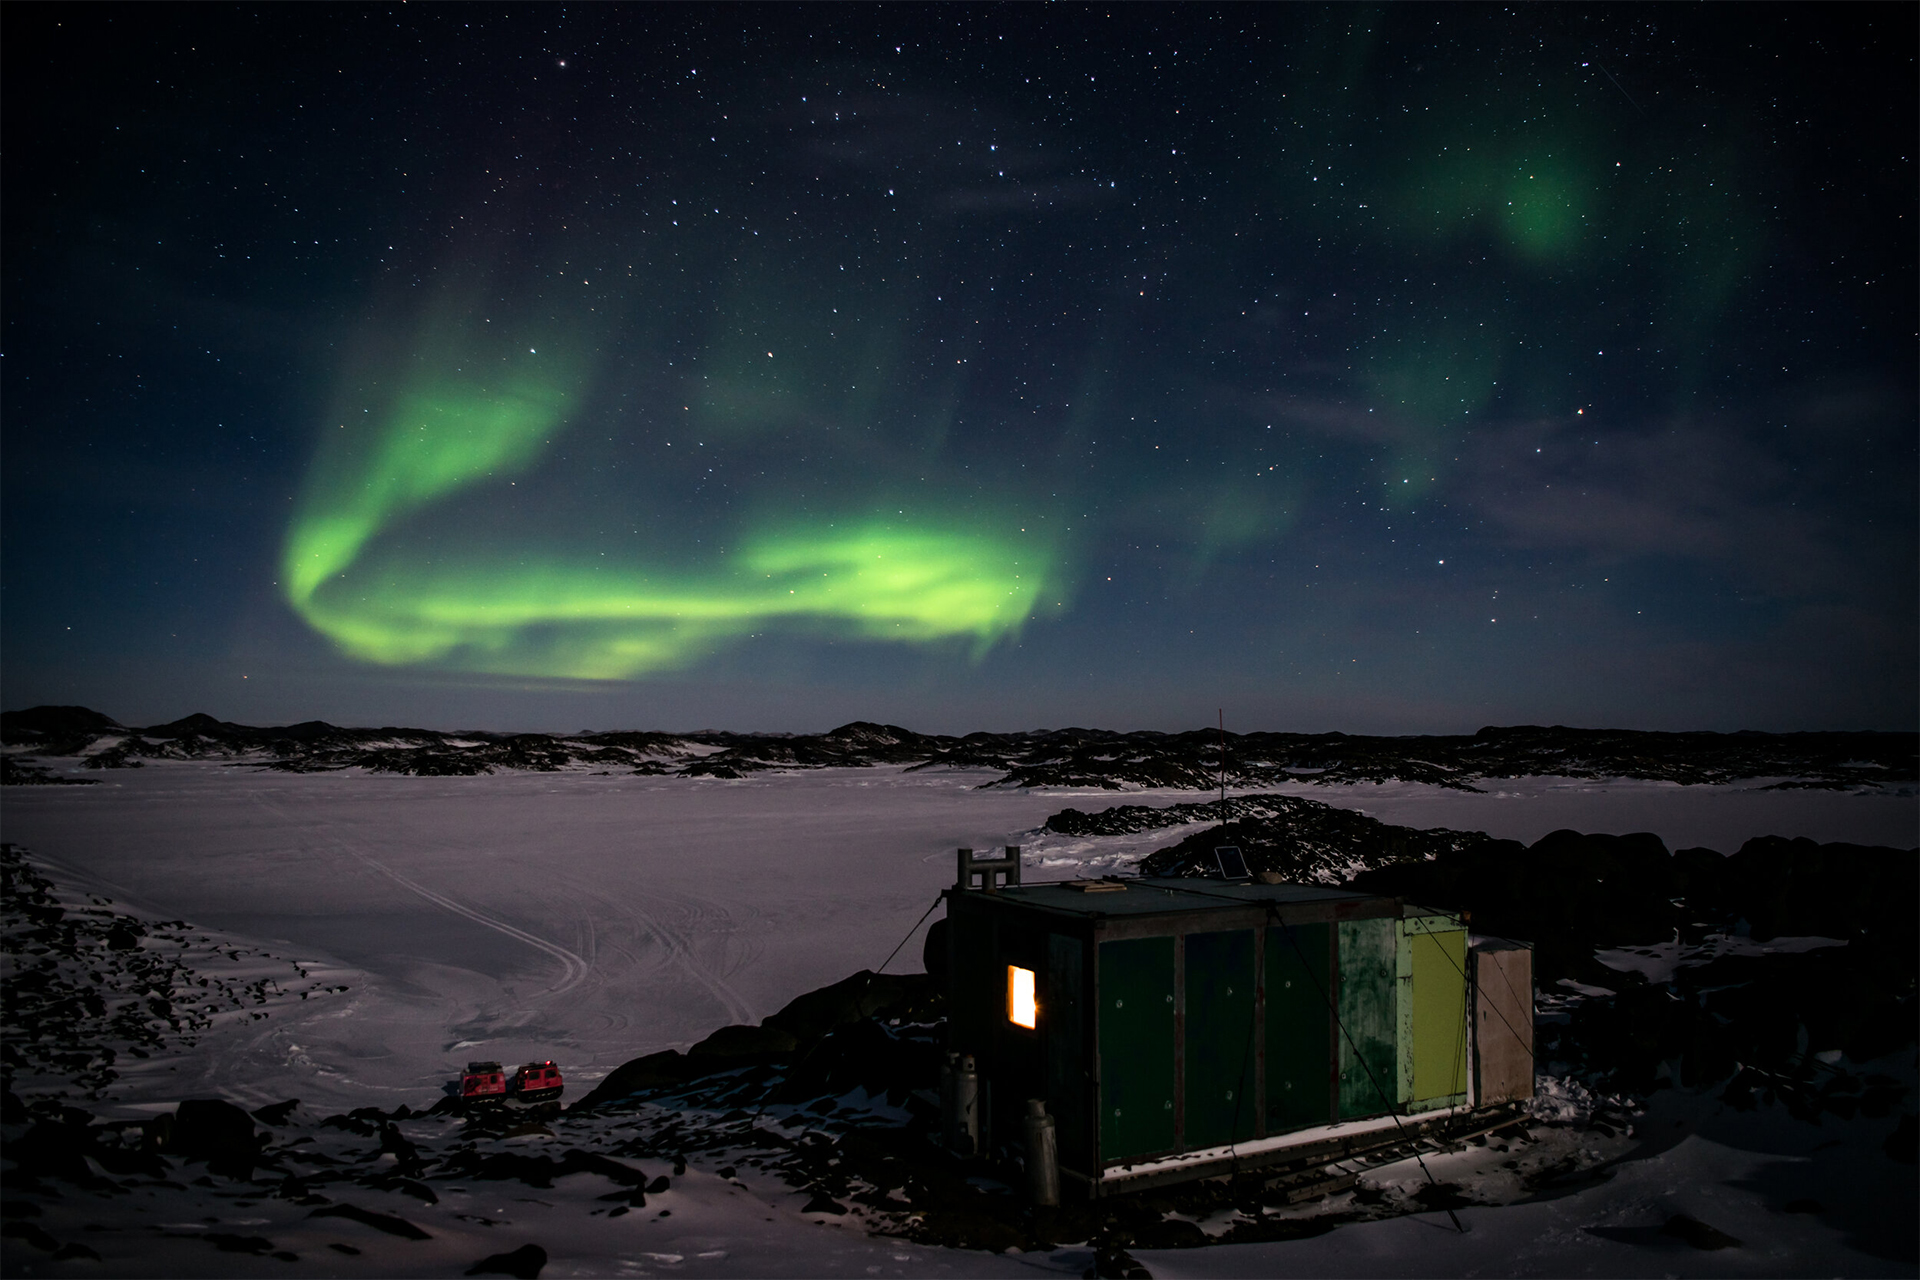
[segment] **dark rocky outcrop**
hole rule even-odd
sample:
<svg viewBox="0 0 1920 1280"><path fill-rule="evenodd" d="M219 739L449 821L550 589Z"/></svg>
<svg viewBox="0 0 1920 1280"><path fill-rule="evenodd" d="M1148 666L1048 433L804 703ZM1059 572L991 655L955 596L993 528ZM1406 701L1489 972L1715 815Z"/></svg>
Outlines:
<svg viewBox="0 0 1920 1280"><path fill-rule="evenodd" d="M710 1069L708 1064L729 1066L784 1060L791 1056L801 1043L795 1036L775 1026L764 1024L760 1026L731 1025L722 1027L688 1050L687 1057L701 1067Z"/></svg>
<svg viewBox="0 0 1920 1280"><path fill-rule="evenodd" d="M103 734L122 731L123 727L106 715L84 707L44 705L24 710L0 713L0 741L9 745L85 741Z"/></svg>
<svg viewBox="0 0 1920 1280"><path fill-rule="evenodd" d="M341 1203L317 1209L308 1214L309 1218L339 1217L358 1222L390 1235L417 1241L431 1239L431 1234L406 1219L365 1209L348 1203Z"/></svg>
<svg viewBox="0 0 1920 1280"><path fill-rule="evenodd" d="M478 1261L465 1272L465 1276L506 1275L521 1280L536 1280L548 1260L548 1253L538 1244L527 1244L510 1252L494 1254Z"/></svg>
<svg viewBox="0 0 1920 1280"><path fill-rule="evenodd" d="M0 786L91 785L97 780L57 776L46 766L29 756L0 756Z"/></svg>
<svg viewBox="0 0 1920 1280"><path fill-rule="evenodd" d="M164 1147L168 1154L191 1160L204 1160L211 1171L242 1179L250 1177L260 1149L253 1117L240 1107L220 1099L190 1099L180 1103L176 1109L172 1131Z"/></svg>
<svg viewBox="0 0 1920 1280"><path fill-rule="evenodd" d="M877 974L864 970L836 983L801 995L757 1026L729 1026L721 1028L683 1054L670 1050L631 1060L610 1073L572 1109L586 1110L638 1094L678 1087L717 1073L748 1067L790 1064L793 1076L811 1069L808 1079L832 1073L834 1065L856 1042L838 1035L844 1030L876 1025L881 1018L909 1019L933 1012L941 998L928 975ZM885 1047L868 1042L867 1049L886 1054ZM860 1079L881 1079L868 1071Z"/></svg>
<svg viewBox="0 0 1920 1280"><path fill-rule="evenodd" d="M1090 815L1067 809L1049 818L1045 828L1065 834L1114 834L1196 822L1216 823L1148 856L1140 864L1141 874L1177 877L1218 876L1214 850L1222 846L1240 847L1252 873L1271 872L1290 882L1334 882L1366 869L1409 861L1419 861L1485 844L1490 840L1484 833L1443 829L1421 830L1387 824L1357 811L1302 798L1280 795L1252 795L1204 804L1182 804L1155 809L1127 805Z"/></svg>
<svg viewBox="0 0 1920 1280"><path fill-rule="evenodd" d="M93 768L128 767L147 759L227 758L250 767L302 772L357 768L417 776L466 775L493 771L623 767L637 773L736 779L771 770L879 766L990 769L1001 774L983 786L1211 789L1222 783L1244 790L1288 781L1327 784L1399 780L1472 791L1479 779L1536 775L1654 778L1692 784L1772 777L1780 787L1912 787L1920 777L1915 735L1890 733L1666 733L1529 726L1483 729L1472 735L1397 737L1280 733L1222 734L1216 730L1124 733L1078 728L956 737L923 734L898 726L855 721L822 734L587 732L574 735L440 731L398 727L346 728L317 721L260 729L198 713L147 728L129 728L84 707L37 707L0 717L6 743L52 755L86 755Z"/></svg>

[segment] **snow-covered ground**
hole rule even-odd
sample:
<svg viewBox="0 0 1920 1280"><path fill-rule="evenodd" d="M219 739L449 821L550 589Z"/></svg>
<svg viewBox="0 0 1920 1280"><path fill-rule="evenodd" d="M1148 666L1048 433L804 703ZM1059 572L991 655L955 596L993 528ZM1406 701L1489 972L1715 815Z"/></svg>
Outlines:
<svg viewBox="0 0 1920 1280"><path fill-rule="evenodd" d="M952 880L955 846L1028 845L1037 879L1096 872L1180 838L1182 828L1092 841L1039 836L1035 828L1058 808L1194 800L1192 793L975 790L992 773L840 769L723 780L526 772L464 778L272 773L201 762L156 762L142 769L93 773L100 786L9 788L0 830L65 886L151 919L185 919L229 953L235 979L282 973L268 1018L223 1016L192 1051L129 1067L99 1115L135 1116L189 1096L222 1096L249 1108L298 1096L312 1112L429 1104L468 1058L556 1058L567 1071L572 1099L624 1060L697 1041L722 1024L757 1021L801 993L881 963ZM944 1251L868 1238L835 1218L822 1228L779 1186L735 1183L695 1167L672 1191L673 1216L585 1217L571 1192L470 1191L479 1215L511 1214L512 1232L435 1210L434 1242L405 1242L329 1218L327 1239L391 1246L357 1256L323 1249L301 1211L270 1200L246 1211L216 1208L194 1192L153 1191L155 1213L219 1219L298 1251L300 1265L211 1249L188 1229L85 1237L108 1261L48 1263L8 1242L7 1259L32 1259L35 1273L431 1273L536 1239L554 1255L547 1274L1077 1274L1091 1264L1085 1250L1015 1257ZM1810 1218L1767 1209L1775 1166L1801 1157L1704 1130L1600 1184L1553 1200L1462 1212L1473 1232L1457 1238L1443 1213L1349 1226L1308 1241L1139 1254L1156 1275L1341 1274L1663 1274L1668 1272L1912 1274ZM1729 853L1756 834L1912 846L1920 809L1915 797L1526 778L1473 794L1411 784L1285 788L1406 826L1465 828L1530 841L1552 830L1655 831L1673 848L1703 843ZM1712 1253L1631 1234L1669 1210L1698 1216L1749 1245ZM918 968L917 933L892 968Z"/></svg>

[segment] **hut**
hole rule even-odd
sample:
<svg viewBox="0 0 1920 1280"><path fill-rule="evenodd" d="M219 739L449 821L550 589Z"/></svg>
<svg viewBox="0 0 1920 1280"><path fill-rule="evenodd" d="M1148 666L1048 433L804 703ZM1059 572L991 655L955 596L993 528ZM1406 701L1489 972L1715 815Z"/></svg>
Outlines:
<svg viewBox="0 0 1920 1280"><path fill-rule="evenodd" d="M946 967L950 1051L971 1058L977 1080L979 1141L1017 1140L1032 1101L1045 1101L1064 1188L1094 1197L1156 1184L1351 1153L1406 1140L1407 1131L1499 1122L1533 1090L1531 952L1524 944L1471 938L1463 916L1335 888L1222 879L1132 879L1023 884L1017 847L997 858L959 850L957 883L947 893Z"/></svg>

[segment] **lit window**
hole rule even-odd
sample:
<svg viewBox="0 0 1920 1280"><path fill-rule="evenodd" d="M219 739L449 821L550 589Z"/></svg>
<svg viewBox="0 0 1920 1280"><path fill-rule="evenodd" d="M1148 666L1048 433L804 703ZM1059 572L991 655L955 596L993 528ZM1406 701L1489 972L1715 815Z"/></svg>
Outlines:
<svg viewBox="0 0 1920 1280"><path fill-rule="evenodd" d="M1016 966L1008 966L1008 1019L1016 1025L1029 1029L1035 1029L1037 1020L1037 1006L1035 992L1035 976L1034 971Z"/></svg>

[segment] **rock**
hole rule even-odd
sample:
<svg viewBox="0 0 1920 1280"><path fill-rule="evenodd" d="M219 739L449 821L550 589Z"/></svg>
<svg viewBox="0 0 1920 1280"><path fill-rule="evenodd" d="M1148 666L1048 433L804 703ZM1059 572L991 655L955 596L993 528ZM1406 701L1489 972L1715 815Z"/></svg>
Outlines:
<svg viewBox="0 0 1920 1280"><path fill-rule="evenodd" d="M141 1122L143 1151L156 1152L163 1151L169 1148L175 1127L174 1117L170 1114L162 1114Z"/></svg>
<svg viewBox="0 0 1920 1280"><path fill-rule="evenodd" d="M762 1027L783 1030L803 1044L812 1044L835 1030L911 1000L933 988L927 975L878 974L863 970L832 985L803 994L763 1021Z"/></svg>
<svg viewBox="0 0 1920 1280"><path fill-rule="evenodd" d="M802 1214L812 1214L819 1213L833 1215L843 1215L847 1212L846 1206L834 1200L823 1192L816 1192L801 1210Z"/></svg>
<svg viewBox="0 0 1920 1280"><path fill-rule="evenodd" d="M17 1221L8 1221L0 1230L0 1236L21 1239L36 1248L49 1252L59 1249L59 1242L42 1228L35 1224Z"/></svg>
<svg viewBox="0 0 1920 1280"><path fill-rule="evenodd" d="M274 1246L272 1242L264 1237L252 1236L241 1236L229 1233L207 1232L200 1237L223 1252L234 1252L262 1256L273 1252Z"/></svg>
<svg viewBox="0 0 1920 1280"><path fill-rule="evenodd" d="M1883 1144L1882 1149L1889 1158L1901 1163L1915 1165L1920 1145L1920 1126L1914 1114L1906 1114L1901 1117L1895 1128Z"/></svg>
<svg viewBox="0 0 1920 1280"><path fill-rule="evenodd" d="M623 1186L639 1189L647 1182L644 1172L600 1154L571 1148L557 1161L545 1155L526 1155L515 1152L482 1153L470 1150L453 1153L443 1161L436 1176L456 1176L498 1181L517 1180L537 1188L551 1188L554 1179L582 1172L595 1173ZM655 1180L660 1191L665 1189L665 1178Z"/></svg>
<svg viewBox="0 0 1920 1280"><path fill-rule="evenodd" d="M936 1037L896 1030L870 1018L839 1029L809 1051L804 1060L796 1064L772 1095L776 1100L796 1102L815 1097L838 1098L857 1085L876 1095L885 1094L900 1102L910 1089L935 1087L939 1076L941 1047Z"/></svg>
<svg viewBox="0 0 1920 1280"><path fill-rule="evenodd" d="M1678 1238L1697 1250L1715 1250L1741 1247L1741 1241L1687 1215L1675 1214L1661 1228L1662 1234Z"/></svg>
<svg viewBox="0 0 1920 1280"><path fill-rule="evenodd" d="M187 1159L205 1159L211 1172L242 1179L249 1178L259 1150L253 1118L240 1107L220 1099L193 1099L181 1102L175 1112L172 1135L165 1148L171 1154Z"/></svg>
<svg viewBox="0 0 1920 1280"><path fill-rule="evenodd" d="M251 1114L253 1118L263 1124L273 1127L277 1127L286 1123L292 1112L299 1104L299 1099L290 1099L285 1101L256 1109Z"/></svg>
<svg viewBox="0 0 1920 1280"><path fill-rule="evenodd" d="M561 1163L543 1155L524 1155L517 1152L496 1152L484 1154L474 1151L456 1152L441 1163L440 1173L496 1181L520 1181L532 1187L543 1189L552 1187L552 1179L566 1172Z"/></svg>
<svg viewBox="0 0 1920 1280"><path fill-rule="evenodd" d="M79 1184L89 1184L96 1179L84 1156L93 1146L92 1135L84 1128L69 1123L34 1123L24 1136L6 1146L5 1155L18 1165L19 1172L30 1177L52 1176Z"/></svg>
<svg viewBox="0 0 1920 1280"><path fill-rule="evenodd" d="M353 1205L341 1203L314 1210L308 1218L340 1217L359 1222L380 1231L406 1239L419 1241L433 1238L429 1233L404 1219L363 1209Z"/></svg>
<svg viewBox="0 0 1920 1280"><path fill-rule="evenodd" d="M1152 1280L1152 1274L1129 1253L1123 1249L1107 1245L1096 1250L1094 1266L1084 1273L1085 1280Z"/></svg>
<svg viewBox="0 0 1920 1280"><path fill-rule="evenodd" d="M381 1152L394 1154L399 1169L405 1173L419 1169L423 1163L416 1145L399 1132L396 1126L391 1123L382 1124L380 1135Z"/></svg>
<svg viewBox="0 0 1920 1280"><path fill-rule="evenodd" d="M410 1178L389 1175L377 1177L363 1177L356 1179L360 1184L375 1189L406 1194L429 1205L438 1204L438 1195L426 1184Z"/></svg>
<svg viewBox="0 0 1920 1280"><path fill-rule="evenodd" d="M789 1059L799 1046L799 1041L792 1033L767 1023L757 1027L736 1025L724 1026L691 1048L687 1055L689 1059L724 1059L731 1065Z"/></svg>
<svg viewBox="0 0 1920 1280"><path fill-rule="evenodd" d="M464 1273L468 1276L490 1275L508 1275L520 1280L536 1280L549 1259L546 1251L536 1244L527 1244L511 1252L491 1255L477 1262Z"/></svg>
<svg viewBox="0 0 1920 1280"><path fill-rule="evenodd" d="M706 1065L690 1063L686 1056L675 1050L666 1050L629 1061L614 1070L569 1110L584 1110L647 1090L668 1087L686 1082L700 1074ZM457 1100L453 1100L453 1107L459 1106Z"/></svg>

